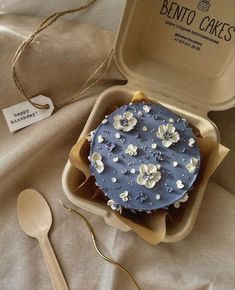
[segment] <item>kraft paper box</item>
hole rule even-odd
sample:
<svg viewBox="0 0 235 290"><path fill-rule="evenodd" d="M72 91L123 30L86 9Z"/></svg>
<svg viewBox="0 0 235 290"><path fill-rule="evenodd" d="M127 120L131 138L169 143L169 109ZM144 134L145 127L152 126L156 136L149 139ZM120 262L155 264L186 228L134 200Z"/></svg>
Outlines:
<svg viewBox="0 0 235 290"><path fill-rule="evenodd" d="M63 174L63 187L66 194L72 203L104 218L105 222L121 230L126 231L132 230L148 242L156 244L161 241L168 242L173 242L183 239L193 228L207 184L209 178L229 150L220 145L219 131L207 115L210 110L225 110L234 106L234 49L233 45L235 28L233 23L232 0L225 4L218 0L211 1L180 1L176 2L168 1L153 1L135 0L127 2L115 44L114 53L116 64L128 80L127 85L113 87L103 92L98 99L92 111L84 129L78 141L78 145L89 132L95 129L109 109L114 105L120 106L131 101L134 93L138 90L142 91L154 102L159 102L177 114L187 119L198 132L200 136L198 140L203 160L199 181L193 191L188 202L173 219L167 213L160 211L153 215L143 215L123 217L109 208L104 201L97 199L91 199L94 193L85 189L78 194L76 188L84 182L84 174L68 161ZM81 157L86 159L86 150L84 150Z"/></svg>
<svg viewBox="0 0 235 290"><path fill-rule="evenodd" d="M99 194L99 190L95 185L94 177L90 176L88 156L89 155L90 145L87 139L90 131L94 130L103 119L105 115L109 113L118 106L132 102L137 102L142 100L133 99L133 95L143 95L140 93L136 93L122 89L113 88L103 93L99 98L77 143L72 149L70 153L70 160L64 172L63 181L63 185L69 199L75 204L91 212L102 216L108 224L125 231L132 230L144 239L152 244L156 244L168 238L177 240L182 238L189 233L194 223L205 188L208 179L222 160L228 151L225 147L206 137L202 138L199 127L194 129L198 136L197 141L199 145L202 158L202 165L200 171L199 179L190 195L189 201L174 213L170 211L160 210L153 214L131 214L128 216L123 216L111 209L106 205L107 201ZM156 103L154 99L148 101Z"/></svg>

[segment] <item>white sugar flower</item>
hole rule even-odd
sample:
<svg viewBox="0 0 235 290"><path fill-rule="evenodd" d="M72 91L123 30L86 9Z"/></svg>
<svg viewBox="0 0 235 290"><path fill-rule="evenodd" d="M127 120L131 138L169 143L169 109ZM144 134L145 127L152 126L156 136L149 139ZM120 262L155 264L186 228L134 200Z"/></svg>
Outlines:
<svg viewBox="0 0 235 290"><path fill-rule="evenodd" d="M116 133L115 136L116 139L120 139L121 137L120 133Z"/></svg>
<svg viewBox="0 0 235 290"><path fill-rule="evenodd" d="M182 181L181 180L177 180L176 183L178 189L180 189L184 188L184 185Z"/></svg>
<svg viewBox="0 0 235 290"><path fill-rule="evenodd" d="M111 199L109 201L108 199L107 205L111 207L112 209L120 212L121 215L122 211L122 206L116 203Z"/></svg>
<svg viewBox="0 0 235 290"><path fill-rule="evenodd" d="M179 208L180 207L180 203L182 203L187 202L189 197L187 193L183 198L175 202L174 205L175 208Z"/></svg>
<svg viewBox="0 0 235 290"><path fill-rule="evenodd" d="M191 137L188 141L188 145L189 147L193 147L195 143L195 140L192 138Z"/></svg>
<svg viewBox="0 0 235 290"><path fill-rule="evenodd" d="M115 129L125 131L123 132L128 132L132 130L135 126L137 124L137 120L133 115L131 112L128 111L123 114L124 115L119 115L119 114L114 116L114 121L113 125Z"/></svg>
<svg viewBox="0 0 235 290"><path fill-rule="evenodd" d="M168 123L167 125L160 125L157 132L156 131L156 136L161 139L162 139L162 142L163 146L168 148L169 147L174 143L176 143L179 141L180 137L178 133L175 129L175 128L172 123Z"/></svg>
<svg viewBox="0 0 235 290"><path fill-rule="evenodd" d="M128 191L124 191L124 192L120 194L120 198L124 201L127 202L129 199L129 195Z"/></svg>
<svg viewBox="0 0 235 290"><path fill-rule="evenodd" d="M186 166L187 170L191 173L195 173L197 171L199 163L199 160L196 158L191 158L190 161L190 163L186 164Z"/></svg>
<svg viewBox="0 0 235 290"><path fill-rule="evenodd" d="M85 138L89 141L87 142L91 142L92 140L92 139L91 135L89 135Z"/></svg>
<svg viewBox="0 0 235 290"><path fill-rule="evenodd" d="M103 139L102 135L99 135L97 139L98 141L98 143L102 143L104 141L104 137Z"/></svg>
<svg viewBox="0 0 235 290"><path fill-rule="evenodd" d="M161 179L161 173L158 169L158 167L152 164L149 164L147 165L144 164L139 167L140 174L137 177L137 183L141 185L143 185L147 188L153 188L157 182Z"/></svg>
<svg viewBox="0 0 235 290"><path fill-rule="evenodd" d="M87 137L87 140L90 142L93 140L95 132L95 130L91 131Z"/></svg>
<svg viewBox="0 0 235 290"><path fill-rule="evenodd" d="M136 156L137 155L137 151L138 147L132 144L129 144L126 150L125 149L125 153L129 154L131 156Z"/></svg>
<svg viewBox="0 0 235 290"><path fill-rule="evenodd" d="M143 109L146 113L149 113L151 109L151 107L147 105L145 105L144 104Z"/></svg>
<svg viewBox="0 0 235 290"><path fill-rule="evenodd" d="M94 152L91 157L90 159L91 161L92 166L96 169L98 173L99 173L103 172L104 168L104 165L102 161L102 157L100 153L96 152Z"/></svg>

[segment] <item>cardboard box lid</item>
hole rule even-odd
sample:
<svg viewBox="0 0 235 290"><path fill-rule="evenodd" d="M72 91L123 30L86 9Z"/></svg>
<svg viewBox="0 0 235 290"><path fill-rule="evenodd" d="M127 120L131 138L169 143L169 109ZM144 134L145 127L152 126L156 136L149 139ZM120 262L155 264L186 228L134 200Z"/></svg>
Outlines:
<svg viewBox="0 0 235 290"><path fill-rule="evenodd" d="M127 0L125 9L115 44L115 60L120 70L127 78L129 82L136 86L160 93L164 96L176 99L189 105L209 111L214 110L223 110L233 107L235 103L235 33L234 12L235 4L234 0L223 1L219 0L178 0L174 2L170 0Z"/></svg>

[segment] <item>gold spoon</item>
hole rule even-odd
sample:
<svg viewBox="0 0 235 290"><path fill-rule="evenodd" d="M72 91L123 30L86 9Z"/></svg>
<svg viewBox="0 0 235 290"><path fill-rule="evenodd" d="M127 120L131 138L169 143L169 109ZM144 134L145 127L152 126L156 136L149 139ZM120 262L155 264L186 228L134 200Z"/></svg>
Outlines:
<svg viewBox="0 0 235 290"><path fill-rule="evenodd" d="M35 190L31 189L26 189L19 194L17 201L17 213L20 225L23 231L28 235L37 239L39 243L44 259L46 265L53 285L54 289L59 290L67 290L69 289L66 282L52 247L48 237L48 233L52 224L52 215L49 207L46 201L40 193Z"/></svg>

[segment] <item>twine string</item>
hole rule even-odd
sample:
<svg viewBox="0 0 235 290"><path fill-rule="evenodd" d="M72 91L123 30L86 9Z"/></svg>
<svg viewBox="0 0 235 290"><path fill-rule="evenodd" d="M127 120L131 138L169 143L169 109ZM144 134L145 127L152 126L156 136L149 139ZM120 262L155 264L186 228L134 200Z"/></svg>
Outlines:
<svg viewBox="0 0 235 290"><path fill-rule="evenodd" d="M100 251L95 233L94 234L94 230L87 218L80 213L68 207L62 203L63 207L70 212L82 218L86 225L91 235L94 246L97 253L106 261L112 264L126 274L128 278L132 283L135 289L140 290L141 290L139 286L133 277L128 270L127 270L122 266L121 265L110 258L106 256Z"/></svg>
<svg viewBox="0 0 235 290"><path fill-rule="evenodd" d="M62 104L57 105L57 108L61 108L69 104L76 102L80 96L91 88L99 82L103 77L109 68L112 60L113 54L113 49L111 49L109 53L104 60L98 67L91 75L87 80L82 86L77 94L76 94L70 99L61 103ZM97 78L96 76L97 74Z"/></svg>
<svg viewBox="0 0 235 290"><path fill-rule="evenodd" d="M42 31L53 24L57 19L66 14L69 14L83 10L94 4L97 0L91 0L91 1L77 8L54 13L41 22L38 28L26 38L18 48L13 58L12 62L11 73L15 84L18 89L25 98L28 101L35 107L39 109L47 109L50 107L49 104L39 104L32 101L23 87L16 70L16 65L22 54ZM77 101L81 94L82 94L99 82L107 71L111 63L112 58L113 54L113 50L112 48L107 56L104 60L90 76L87 80L81 87L78 93L74 95L71 99L67 100L56 106L57 108L61 108L67 105Z"/></svg>

